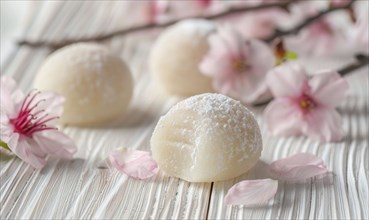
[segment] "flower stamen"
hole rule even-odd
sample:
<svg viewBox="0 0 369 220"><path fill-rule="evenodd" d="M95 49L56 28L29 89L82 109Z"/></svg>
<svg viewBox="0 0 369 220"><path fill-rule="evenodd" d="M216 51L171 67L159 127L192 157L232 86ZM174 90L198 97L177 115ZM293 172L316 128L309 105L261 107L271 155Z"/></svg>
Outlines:
<svg viewBox="0 0 369 220"><path fill-rule="evenodd" d="M36 97L42 92L36 91L37 92L31 91L25 98L22 103L20 110L17 117L10 119L11 124L13 124L15 132L28 136L32 136L33 133L45 130L56 129L56 128L48 126L46 123L59 118L60 117L52 117L47 114L44 109L37 109L40 103L47 101L44 99L40 99L36 101Z"/></svg>
<svg viewBox="0 0 369 220"><path fill-rule="evenodd" d="M246 71L248 67L247 63L241 59L235 59L233 63L233 70L237 73L241 73Z"/></svg>
<svg viewBox="0 0 369 220"><path fill-rule="evenodd" d="M315 108L316 106L316 104L313 99L306 95L301 95L303 96L299 99L298 104L299 102L299 106L303 111L307 112Z"/></svg>

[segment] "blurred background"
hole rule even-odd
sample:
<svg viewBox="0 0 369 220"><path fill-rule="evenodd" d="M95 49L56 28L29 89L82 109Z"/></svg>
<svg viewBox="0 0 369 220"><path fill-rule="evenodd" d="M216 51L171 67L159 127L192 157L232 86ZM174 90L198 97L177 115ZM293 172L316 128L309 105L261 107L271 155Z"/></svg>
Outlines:
<svg viewBox="0 0 369 220"><path fill-rule="evenodd" d="M174 18L198 16L217 13L231 7L246 6L253 6L268 3L281 2L285 0L239 0L229 1L215 0L169 1L164 0L130 1L46 1L21 0L17 1L1 0L1 64L14 45L16 39L37 40L47 40L58 41L68 38L76 38L90 36L95 36L101 33L107 33L138 24L151 23L161 23ZM331 5L345 4L349 0L323 0L315 1L305 0L293 5L289 9L290 14L287 16L266 10L256 12L239 13L218 19L219 22L232 24L248 37L259 37L264 34L268 34L268 27L271 31L275 27L288 27L314 13L313 11L327 8ZM357 49L348 37L353 31L345 27L351 26L348 12L341 11L328 16L329 23L334 23L335 35L343 39L333 47L341 47L341 55L348 52ZM364 14L368 14L369 0L359 0L353 6L358 19ZM301 39L291 39L289 45L298 50L305 45L313 48L320 44L305 39L301 45ZM47 23L50 18L55 18L56 22ZM57 34L50 34L55 29L59 29ZM258 30L259 25L266 28L263 30ZM329 51L323 48L317 53ZM45 27L49 29L42 32ZM42 17L36 16L42 14ZM251 35L248 33L256 33Z"/></svg>
<svg viewBox="0 0 369 220"><path fill-rule="evenodd" d="M30 0L18 0L14 1L10 0L0 0L1 11L0 15L1 21L1 43L0 41L1 47L1 63L3 63L3 60L11 50L11 48L15 46L15 40L17 36L21 31L24 27L26 22L29 17L34 5L34 1Z"/></svg>

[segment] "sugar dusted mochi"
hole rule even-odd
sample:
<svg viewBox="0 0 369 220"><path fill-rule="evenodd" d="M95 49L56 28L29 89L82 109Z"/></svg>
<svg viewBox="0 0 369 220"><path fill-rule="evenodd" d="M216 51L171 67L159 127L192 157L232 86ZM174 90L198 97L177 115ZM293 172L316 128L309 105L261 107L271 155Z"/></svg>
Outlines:
<svg viewBox="0 0 369 220"><path fill-rule="evenodd" d="M161 87L169 93L174 95L185 96L189 96L206 92L213 92L211 79L203 75L199 69L199 65L204 56L207 52L209 48L208 39L209 35L216 31L216 27L214 23L210 21L198 19L188 19L179 22L170 27L162 32L155 43L151 51L149 63L151 73Z"/></svg>
<svg viewBox="0 0 369 220"><path fill-rule="evenodd" d="M209 93L197 95L181 101L171 108L167 114L161 117L153 133L151 140L151 147L154 159L156 160L161 170L171 176L177 177L192 182L209 182L225 180L236 177L248 171L257 161L261 155L262 147L262 139L259 127L252 113L244 106L239 102L221 94Z"/></svg>
<svg viewBox="0 0 369 220"><path fill-rule="evenodd" d="M94 126L103 124L112 121L126 112L132 95L133 87L133 80L129 69L123 60L118 56L113 54L105 47L99 44L87 43L78 43L60 49L49 55L42 65L35 79L34 84L35 88L42 90L47 90L56 92L64 96L66 100L63 113L60 120L61 124L67 124L81 126Z"/></svg>

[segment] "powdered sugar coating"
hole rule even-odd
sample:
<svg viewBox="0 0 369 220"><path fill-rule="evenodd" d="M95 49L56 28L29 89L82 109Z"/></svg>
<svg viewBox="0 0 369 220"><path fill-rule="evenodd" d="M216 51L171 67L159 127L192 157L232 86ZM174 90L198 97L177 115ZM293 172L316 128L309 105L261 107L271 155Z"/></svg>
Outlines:
<svg viewBox="0 0 369 220"><path fill-rule="evenodd" d="M94 73L98 74L102 74L106 64L107 60L111 55L107 49L107 48L92 44L81 43L79 44L73 45L73 48L67 47L63 50L73 50L67 53L65 65L74 66L78 66L76 67L82 66L87 69Z"/></svg>
<svg viewBox="0 0 369 220"><path fill-rule="evenodd" d="M49 55L41 67L35 79L34 86L40 90L48 90L56 92L64 96L66 99L64 106L64 112L61 118L60 122L66 124L84 126L89 126L100 125L122 116L128 108L129 103L133 92L133 80L129 69L122 59L109 51L109 49L101 45L92 43L77 43L62 48Z"/></svg>
<svg viewBox="0 0 369 220"><path fill-rule="evenodd" d="M179 103L170 109L168 113L160 119L151 140L153 155L162 170L169 174L189 181L198 182L207 182L223 180L235 177L249 170L256 162L260 156L262 148L262 141L260 131L257 123L252 113L238 101L232 99L220 94L208 93L191 97Z"/></svg>
<svg viewBox="0 0 369 220"><path fill-rule="evenodd" d="M175 24L169 27L161 33L152 48L149 61L150 67L150 71L156 80L168 93L181 96L188 96L213 91L211 81L211 79L202 74L199 69L199 65L209 48L208 41L208 37L212 33L216 31L216 27L213 22L201 19L186 19Z"/></svg>

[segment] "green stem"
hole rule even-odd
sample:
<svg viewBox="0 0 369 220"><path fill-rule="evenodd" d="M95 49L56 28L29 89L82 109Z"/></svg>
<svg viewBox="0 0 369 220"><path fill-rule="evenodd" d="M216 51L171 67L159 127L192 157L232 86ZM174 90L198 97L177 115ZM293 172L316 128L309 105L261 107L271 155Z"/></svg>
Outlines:
<svg viewBox="0 0 369 220"><path fill-rule="evenodd" d="M0 147L1 147L9 151L11 151L11 150L6 143L0 140Z"/></svg>

